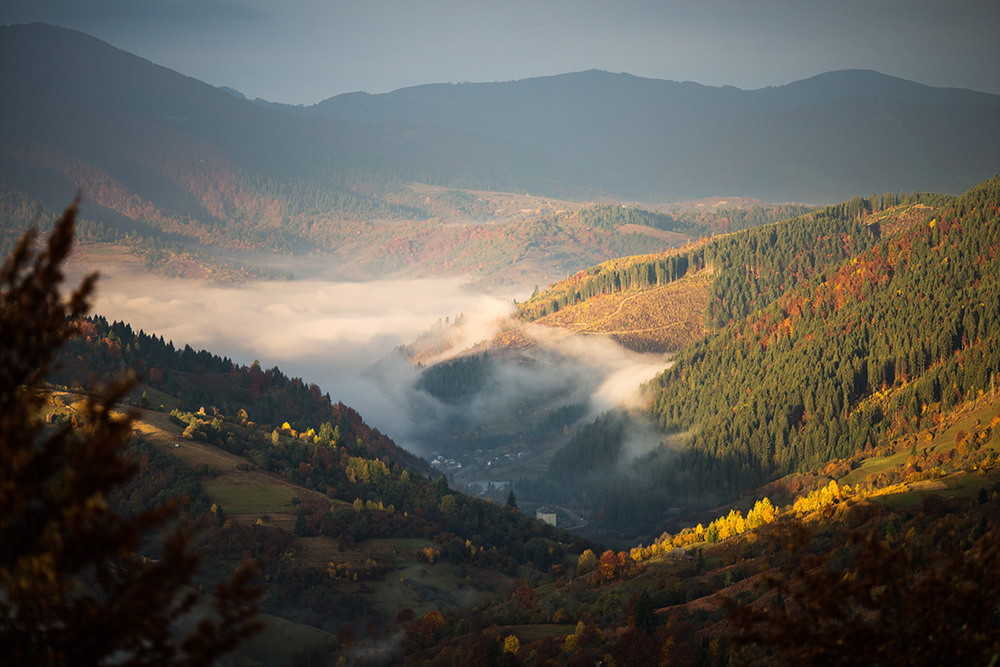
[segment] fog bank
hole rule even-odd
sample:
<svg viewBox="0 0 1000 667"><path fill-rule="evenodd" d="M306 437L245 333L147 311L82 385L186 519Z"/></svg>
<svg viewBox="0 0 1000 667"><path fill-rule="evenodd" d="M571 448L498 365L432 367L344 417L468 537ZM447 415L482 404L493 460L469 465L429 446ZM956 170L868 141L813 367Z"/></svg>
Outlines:
<svg viewBox="0 0 1000 667"><path fill-rule="evenodd" d="M603 337L570 335L564 331L529 325L524 332L536 343L525 355L511 359L497 358L491 386L460 406L445 404L417 388L421 370L399 350L420 339L422 364L426 367L494 337L514 310L512 301L465 289L461 278L349 282L316 278L279 282L259 282L230 286L119 271L101 276L93 312L170 340L178 347L190 345L247 365L257 359L264 368L278 366L286 374L316 384L333 399L356 409L366 421L418 455L427 455L446 427L460 421L468 427L494 423L531 407L549 409L572 404L587 405L587 419L615 407L641 408L639 386L666 367L665 356L630 353ZM630 438L627 457L635 457L659 444L655 434Z"/></svg>
<svg viewBox="0 0 1000 667"><path fill-rule="evenodd" d="M511 302L463 289L461 278L380 281L376 282L342 282L314 279L283 282L260 282L230 286L122 272L101 275L92 311L111 320L120 320L148 333L160 335L180 348L187 344L247 365L258 359L263 368L280 367L284 374L317 384L334 399L357 409L369 423L393 436L391 425L381 423L379 416L384 410L380 393L363 375L372 365L434 326L437 320L465 313L471 322L511 311Z"/></svg>

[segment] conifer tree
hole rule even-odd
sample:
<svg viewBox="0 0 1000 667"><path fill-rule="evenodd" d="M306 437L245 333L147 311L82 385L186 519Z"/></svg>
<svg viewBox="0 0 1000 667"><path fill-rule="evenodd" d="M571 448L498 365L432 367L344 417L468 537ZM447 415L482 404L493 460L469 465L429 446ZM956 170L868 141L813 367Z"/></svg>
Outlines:
<svg viewBox="0 0 1000 667"><path fill-rule="evenodd" d="M159 560L146 560L135 555L144 533L161 528L178 513L176 503L135 516L120 515L107 501L113 490L135 476L137 466L124 455L135 416L116 412L116 405L130 389L130 382L116 379L88 398L80 416L59 425L48 425L42 415L47 393L45 381L57 349L73 334L74 322L87 312L97 275L91 274L65 299L61 293L62 267L71 249L78 203L74 201L57 222L43 250L36 250L37 231L25 234L0 270L0 644L7 664L88 665L111 661L120 665L208 664L262 627L256 617L259 589L253 584L254 568L247 563L214 591L215 618L203 618L189 636L177 637L172 629L178 620L189 615L201 597L190 584L200 559L190 551L190 534L182 524L165 533Z"/></svg>

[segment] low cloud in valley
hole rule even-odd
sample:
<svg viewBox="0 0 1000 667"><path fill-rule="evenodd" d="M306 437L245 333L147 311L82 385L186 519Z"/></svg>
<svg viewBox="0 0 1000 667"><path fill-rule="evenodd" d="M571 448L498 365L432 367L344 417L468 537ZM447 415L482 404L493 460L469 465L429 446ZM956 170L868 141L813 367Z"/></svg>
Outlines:
<svg viewBox="0 0 1000 667"><path fill-rule="evenodd" d="M642 355L625 351L607 339L572 335L532 325L526 331L536 344L525 356L495 355L490 387L459 406L444 403L417 388L420 370L398 349L434 332L449 338L422 358L424 366L449 358L475 344L493 337L513 311L513 301L468 290L460 278L353 282L316 278L229 286L118 271L104 274L99 282L94 312L172 341L178 347L203 348L246 365L257 359L265 369L278 365L285 374L316 383L335 400L357 409L364 419L418 454L426 454L438 428L459 418L466 424L486 423L532 404L549 409L575 404L587 405L586 419L616 407L633 408L641 406L640 386L667 366L663 355ZM658 439L641 436L628 446L629 459L657 446Z"/></svg>

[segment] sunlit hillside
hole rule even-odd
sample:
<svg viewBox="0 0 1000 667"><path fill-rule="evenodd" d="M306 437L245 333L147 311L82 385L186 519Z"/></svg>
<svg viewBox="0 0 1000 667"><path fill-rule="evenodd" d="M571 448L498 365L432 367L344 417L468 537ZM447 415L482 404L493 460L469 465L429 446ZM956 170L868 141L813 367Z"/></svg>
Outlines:
<svg viewBox="0 0 1000 667"><path fill-rule="evenodd" d="M930 86L869 70L841 70L750 91L595 70L485 83L420 85L374 94L339 94L312 106L250 100L233 88L210 86L83 33L40 23L0 26L0 664L220 665L222 667L483 666L1000 665L1000 95ZM236 17L279 41L281 13L241 3L158 3L113 17L128 33L172 15L178 24L216 31ZM361 29L353 63L332 58L325 66L347 69L402 43L394 29L432 46L436 62L450 52L419 22L380 14L378 39ZM564 8L522 8L512 26L545 26L545 11L560 16L561 34L606 52L618 36L650 58L638 32L610 21L595 35L566 20ZM514 39L496 22L485 26L527 61L531 31ZM887 31L921 22L900 15L895 24L862 16L865 30ZM473 31L459 35L469 59L493 53L488 40L469 51ZM213 39L230 67L247 56ZM920 43L934 59L955 36ZM424 51L392 73L414 77ZM264 42L240 39L239 47L265 58ZM343 24L352 28L370 9L359 4ZM456 33L426 5L419 16ZM751 23L717 35L758 36ZM308 69L287 57L267 65Z"/></svg>

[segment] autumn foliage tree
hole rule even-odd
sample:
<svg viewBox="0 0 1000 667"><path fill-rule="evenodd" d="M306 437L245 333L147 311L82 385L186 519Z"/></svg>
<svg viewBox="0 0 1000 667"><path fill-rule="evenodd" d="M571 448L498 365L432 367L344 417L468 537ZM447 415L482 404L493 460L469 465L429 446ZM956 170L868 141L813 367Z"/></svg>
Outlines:
<svg viewBox="0 0 1000 667"><path fill-rule="evenodd" d="M938 543L916 539L891 546L875 534L855 531L839 536L849 548L845 563L833 552L815 550L810 531L799 524L780 525L777 535L783 538L791 558L784 572L769 578L776 595L767 605L741 605L732 600L728 601L736 644L764 649L758 664L804 665L808 664L891 665L995 664L1000 653L1000 609L996 603L1000 594L1000 532L994 527L966 545L954 531Z"/></svg>
<svg viewBox="0 0 1000 667"><path fill-rule="evenodd" d="M189 617L201 597L190 584L200 560L190 549L190 535L182 524L166 531L158 560L137 557L142 537L177 516L177 503L133 516L121 515L107 501L112 492L132 478L138 468L123 453L132 431L133 415L114 410L131 386L127 380L113 381L87 399L81 415L59 425L48 425L42 415L47 396L45 381L57 349L72 335L75 321L87 312L97 276L91 274L65 299L61 293L62 266L71 249L77 205L73 203L58 220L43 249L37 249L37 232L27 232L0 270L0 645L7 664L87 665L110 661L122 665L208 664L262 627L256 617L259 589L253 584L254 568L246 563L227 581L215 587L213 618L201 618L190 635L178 637L173 630L178 620Z"/></svg>

